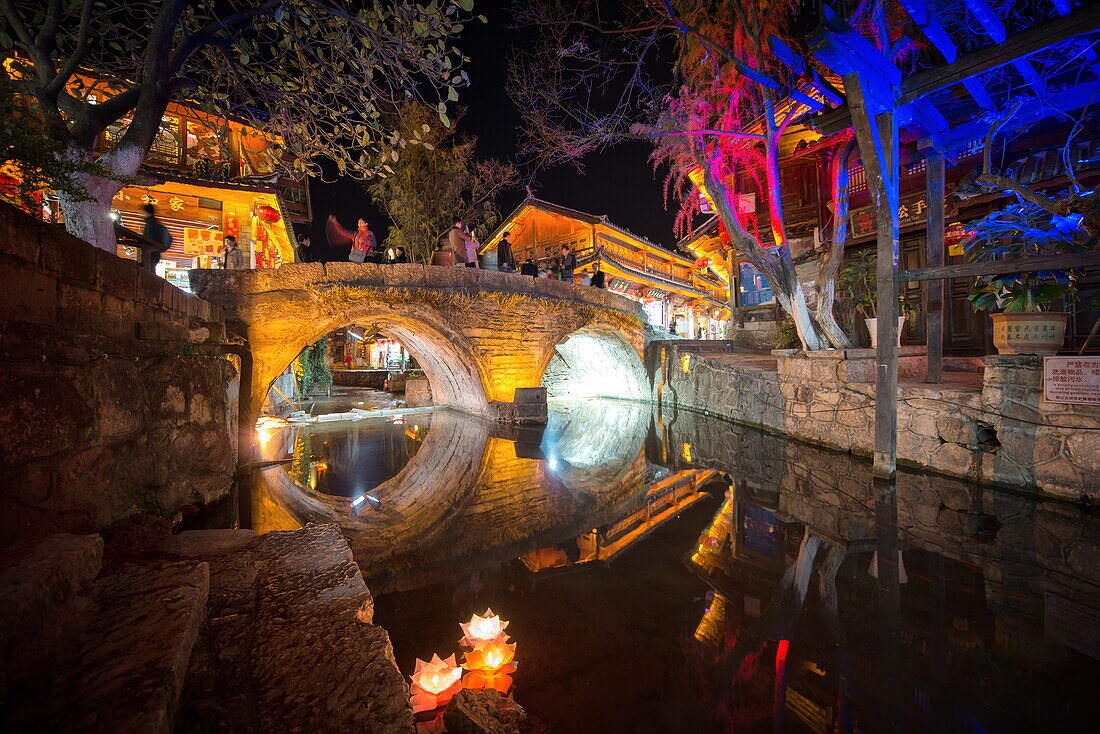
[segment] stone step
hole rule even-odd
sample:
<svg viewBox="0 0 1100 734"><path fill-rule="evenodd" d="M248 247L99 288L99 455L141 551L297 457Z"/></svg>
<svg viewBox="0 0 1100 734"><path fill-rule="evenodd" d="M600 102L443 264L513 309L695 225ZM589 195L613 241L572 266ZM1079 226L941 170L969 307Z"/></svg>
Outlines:
<svg viewBox="0 0 1100 734"><path fill-rule="evenodd" d="M335 526L309 525L299 530L254 536L245 531L207 531L202 537L186 531L160 544L162 553L208 562L211 570L211 589L208 613L190 665L181 712L177 722L178 732L298 732L414 732L406 685L396 665L386 631L372 623L374 603L345 541Z"/></svg>
<svg viewBox="0 0 1100 734"><path fill-rule="evenodd" d="M75 647L62 666L36 680L34 689L22 690L23 696L9 701L4 713L4 730L27 732L83 732L99 734L122 732L157 734L172 732L190 655L203 620L209 585L209 571L205 562L157 562L123 564L114 572L96 580L89 590L82 631Z"/></svg>
<svg viewBox="0 0 1100 734"><path fill-rule="evenodd" d="M80 635L83 618L82 611L88 601L87 593L101 568L103 543L98 535L59 534L10 546L0 552L0 691L0 702L9 697L18 697L24 687L31 686L62 666L66 656L71 655Z"/></svg>

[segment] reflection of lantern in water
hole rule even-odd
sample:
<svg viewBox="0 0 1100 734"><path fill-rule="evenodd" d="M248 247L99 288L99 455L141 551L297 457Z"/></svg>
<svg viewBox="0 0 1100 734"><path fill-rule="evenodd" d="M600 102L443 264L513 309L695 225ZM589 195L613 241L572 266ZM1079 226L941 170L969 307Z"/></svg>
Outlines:
<svg viewBox="0 0 1100 734"><path fill-rule="evenodd" d="M463 686L467 688L494 688L502 693L507 693L512 684L511 673L515 672L517 666L514 660L516 643L508 643L505 636L502 634L493 640L477 640L472 650L466 653L462 667L469 671L463 678Z"/></svg>
<svg viewBox="0 0 1100 734"><path fill-rule="evenodd" d="M482 617L474 613L468 623L459 623L465 638L459 642L468 647L474 647L478 641L491 641L501 636L504 630L509 623L493 613L490 607Z"/></svg>
<svg viewBox="0 0 1100 734"><path fill-rule="evenodd" d="M446 704L462 687L461 679L462 669L456 665L455 654L442 661L436 653L428 663L417 658L414 672L411 677L410 698L414 713L433 710Z"/></svg>

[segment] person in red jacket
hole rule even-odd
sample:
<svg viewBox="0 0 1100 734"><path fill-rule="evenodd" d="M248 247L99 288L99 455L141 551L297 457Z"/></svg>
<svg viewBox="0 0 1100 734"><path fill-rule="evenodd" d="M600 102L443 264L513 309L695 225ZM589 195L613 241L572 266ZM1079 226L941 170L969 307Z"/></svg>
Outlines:
<svg viewBox="0 0 1100 734"><path fill-rule="evenodd" d="M343 228L332 214L327 221L326 230L330 246L337 247L350 246L349 260L358 263L376 261L377 241L366 220L359 218L357 231L353 233Z"/></svg>

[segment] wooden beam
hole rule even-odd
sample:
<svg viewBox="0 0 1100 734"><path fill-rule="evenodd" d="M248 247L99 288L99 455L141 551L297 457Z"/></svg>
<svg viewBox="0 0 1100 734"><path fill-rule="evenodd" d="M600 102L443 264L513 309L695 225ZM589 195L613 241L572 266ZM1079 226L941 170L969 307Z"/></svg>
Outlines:
<svg viewBox="0 0 1100 734"><path fill-rule="evenodd" d="M972 77L967 79L963 80L962 84L975 102L984 110L991 112L997 110L997 106L991 96L978 77Z"/></svg>
<svg viewBox="0 0 1100 734"><path fill-rule="evenodd" d="M991 37L996 44L1005 43L1007 32L1003 22L995 13L986 0L964 0L967 7L985 33Z"/></svg>
<svg viewBox="0 0 1100 734"><path fill-rule="evenodd" d="M1031 88L1038 98L1043 99L1047 94L1047 85L1027 59L1018 59L1012 62L1014 67L1020 75Z"/></svg>
<svg viewBox="0 0 1100 734"><path fill-rule="evenodd" d="M1063 255L999 261L970 263L924 268L902 271L897 274L898 282L922 281L969 277L1050 270L1064 270L1078 268L1100 266L1100 249Z"/></svg>
<svg viewBox="0 0 1100 734"><path fill-rule="evenodd" d="M926 38L943 56L948 64L957 59L957 47L939 22L936 16L929 7L927 0L900 0L906 11L915 24L919 27Z"/></svg>
<svg viewBox="0 0 1100 734"><path fill-rule="evenodd" d="M944 156L935 150L925 154L926 168L926 263L930 269L942 267L944 258L945 200L945 167ZM939 383L942 378L944 308L944 283L941 279L927 282L924 291L927 352L926 359L926 380L930 383Z"/></svg>
<svg viewBox="0 0 1100 734"><path fill-rule="evenodd" d="M1051 0L1057 12L1061 15L1066 15L1070 13L1072 8L1071 5L1071 0Z"/></svg>
<svg viewBox="0 0 1100 734"><path fill-rule="evenodd" d="M961 57L955 62L916 73L903 81L901 89L901 103L904 104L975 77L1008 64L1018 58L1023 58L1071 39L1100 29L1100 3L1090 3L1069 14L1012 35L1004 44L987 46ZM847 108L839 108L813 116L810 120L813 127L824 135L832 134L852 126L850 113Z"/></svg>
<svg viewBox="0 0 1100 734"><path fill-rule="evenodd" d="M1089 104L1100 94L1100 80L1083 83L1044 98L1041 104L1025 105L1011 122L1010 127L1017 129L1028 126L1048 117L1060 114L1068 114ZM961 125L943 134L941 152L948 154L959 151L961 147L984 137L989 128L988 120L980 119Z"/></svg>

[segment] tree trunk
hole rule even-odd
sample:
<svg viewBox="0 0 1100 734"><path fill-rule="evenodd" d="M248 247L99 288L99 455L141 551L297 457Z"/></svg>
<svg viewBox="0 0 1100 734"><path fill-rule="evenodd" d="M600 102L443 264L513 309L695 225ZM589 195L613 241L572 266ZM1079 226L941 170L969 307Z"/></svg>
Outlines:
<svg viewBox="0 0 1100 734"><path fill-rule="evenodd" d="M144 158L144 151L135 146L121 144L96 160L103 170L117 173L118 179L89 173L75 174L72 179L84 187L89 199L79 201L62 193L59 198L66 229L70 233L108 252L115 253L117 244L113 221L110 215L114 196L123 188L125 181L136 174ZM78 146L73 146L65 154L72 160L91 161L96 159L91 150Z"/></svg>
<svg viewBox="0 0 1100 734"><path fill-rule="evenodd" d="M854 141L848 141L836 154L832 162L831 181L834 216L830 247L820 260L817 280L818 290L818 301L815 318L819 327L835 348L844 350L853 346L851 340L835 320L834 308L836 289L836 281L844 255L849 219L849 160L855 146Z"/></svg>
<svg viewBox="0 0 1100 734"><path fill-rule="evenodd" d="M73 177L86 189L89 199L76 201L70 196L62 193L59 198L66 230L71 234L111 253L115 253L117 242L114 229L114 222L110 215L113 198L121 188L121 184L113 180L88 174L79 174Z"/></svg>
<svg viewBox="0 0 1100 734"><path fill-rule="evenodd" d="M817 329L794 269L789 249L785 244L775 248L774 254L761 246L759 242L742 227L739 219L730 202L730 192L709 163L703 162L706 188L711 194L718 215L730 236L732 247L747 258L764 276L780 304L793 319L803 348L809 350L825 349L828 343Z"/></svg>

